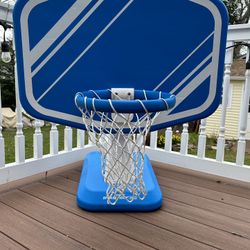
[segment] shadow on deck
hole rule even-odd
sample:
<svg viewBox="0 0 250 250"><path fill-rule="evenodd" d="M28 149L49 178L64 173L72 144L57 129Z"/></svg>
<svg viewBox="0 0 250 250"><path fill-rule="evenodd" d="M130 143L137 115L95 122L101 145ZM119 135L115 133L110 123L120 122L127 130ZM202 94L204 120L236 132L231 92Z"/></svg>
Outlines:
<svg viewBox="0 0 250 250"><path fill-rule="evenodd" d="M161 166L154 166L164 197L164 202L161 210L150 213L90 213L79 209L76 204L75 198L80 172L80 167L7 192L0 195L0 235L1 249L9 248L14 249L85 249L89 248L98 249L190 249L250 249L250 188L226 182L175 171L171 168L165 168Z"/></svg>

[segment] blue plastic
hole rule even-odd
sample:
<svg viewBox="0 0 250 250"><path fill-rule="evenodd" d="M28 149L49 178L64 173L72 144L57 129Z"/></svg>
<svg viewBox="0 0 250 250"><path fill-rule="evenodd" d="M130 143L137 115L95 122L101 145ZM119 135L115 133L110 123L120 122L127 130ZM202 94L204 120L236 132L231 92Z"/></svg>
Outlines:
<svg viewBox="0 0 250 250"><path fill-rule="evenodd" d="M77 107L81 110L86 111L86 110L91 111L109 112L113 113L115 109L119 113L145 113L144 106L148 112L156 112L165 111L175 106L176 100L175 96L169 93L158 91L152 91L134 90L134 100L112 100L112 107L110 102L111 94L110 90L99 90L93 91L89 90L91 91L78 92L75 97L75 102Z"/></svg>
<svg viewBox="0 0 250 250"><path fill-rule="evenodd" d="M121 211L128 212L130 211L145 212L153 211L160 208L162 204L162 194L158 183L150 162L149 158L145 155L144 175L144 182L148 193L145 199L141 200L137 199L130 203L125 200L119 200L115 205L111 205L107 204L107 200L104 198L106 195L107 184L104 182L103 177L101 173L101 156L99 152L93 152L88 154L84 161L84 163L77 194L77 203L79 207L89 211L110 211L117 212Z"/></svg>
<svg viewBox="0 0 250 250"><path fill-rule="evenodd" d="M152 131L178 124L203 118L215 111L221 100L224 65L224 60L228 23L227 12L222 0L180 0L176 1L158 0L107 0L103 1L49 0L18 0L15 5L13 14L20 97L22 105L28 113L37 118L84 129L80 112L75 105L74 97L77 92L93 89L129 88L164 91L176 95L177 105L167 115L163 112L152 127Z"/></svg>

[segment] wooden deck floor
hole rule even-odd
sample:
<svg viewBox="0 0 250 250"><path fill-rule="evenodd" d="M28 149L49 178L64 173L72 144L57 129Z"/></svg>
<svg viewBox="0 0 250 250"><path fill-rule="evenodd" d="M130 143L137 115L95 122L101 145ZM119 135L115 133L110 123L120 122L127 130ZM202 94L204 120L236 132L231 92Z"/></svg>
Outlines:
<svg viewBox="0 0 250 250"><path fill-rule="evenodd" d="M95 249L182 249L225 249L229 250L250 249L250 189L223 182L181 173L158 166L155 170L164 195L164 202L161 210L150 213L90 213L79 209L76 204L75 198L80 172L80 167L52 177L7 192L0 195L0 249Z"/></svg>

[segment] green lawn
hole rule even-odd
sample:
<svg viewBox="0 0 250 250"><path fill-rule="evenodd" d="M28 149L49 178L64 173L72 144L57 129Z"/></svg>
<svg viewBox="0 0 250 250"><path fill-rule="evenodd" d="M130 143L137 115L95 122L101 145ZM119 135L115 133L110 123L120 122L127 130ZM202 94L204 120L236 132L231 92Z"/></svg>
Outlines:
<svg viewBox="0 0 250 250"><path fill-rule="evenodd" d="M15 160L15 155L14 142L16 133L15 129L11 129L6 130L3 130L3 136L5 140L5 151L6 163L14 162ZM33 156L33 136L35 129L33 128L24 128L23 131L25 138L25 155L26 159L32 158ZM43 148L44 154L48 154L50 146L49 145L49 134L51 127L52 126L45 126L41 128L43 136ZM65 126L61 125L57 126L59 134L59 150L63 150L64 148L64 130ZM73 147L75 147L77 143L77 130L73 128Z"/></svg>

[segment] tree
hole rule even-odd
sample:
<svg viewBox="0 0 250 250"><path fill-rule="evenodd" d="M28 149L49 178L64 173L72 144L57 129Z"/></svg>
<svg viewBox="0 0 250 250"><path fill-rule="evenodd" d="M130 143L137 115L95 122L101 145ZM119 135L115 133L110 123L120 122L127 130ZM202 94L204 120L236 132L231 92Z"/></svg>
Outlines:
<svg viewBox="0 0 250 250"><path fill-rule="evenodd" d="M250 0L223 0L223 1L227 8L229 13L229 23L232 24L239 24L248 23L250 18Z"/></svg>
<svg viewBox="0 0 250 250"><path fill-rule="evenodd" d="M2 106L5 107L10 107L14 110L16 105L15 102L15 74L14 70L15 66L15 62L14 53L12 47L12 42L10 41L11 54L12 58L11 62L6 64L7 63L2 62L2 59L0 62L0 84L2 95L1 94L2 100Z"/></svg>
<svg viewBox="0 0 250 250"><path fill-rule="evenodd" d="M248 23L250 19L250 0L223 0L223 1L226 6L228 10L229 16L229 24L241 24ZM238 58L245 54L246 53L245 48L244 46L239 46L234 49L234 58Z"/></svg>

